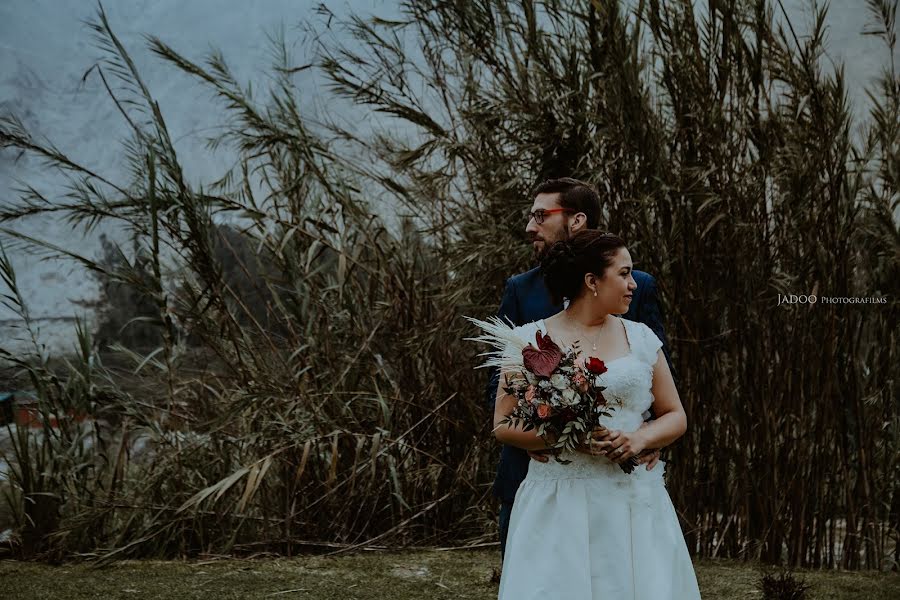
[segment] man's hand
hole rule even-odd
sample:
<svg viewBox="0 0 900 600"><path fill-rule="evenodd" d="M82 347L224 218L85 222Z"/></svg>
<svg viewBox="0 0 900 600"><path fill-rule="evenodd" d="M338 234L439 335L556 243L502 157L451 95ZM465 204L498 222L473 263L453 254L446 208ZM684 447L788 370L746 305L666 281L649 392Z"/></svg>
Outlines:
<svg viewBox="0 0 900 600"><path fill-rule="evenodd" d="M641 455L637 457L638 464L647 464L646 470L649 471L653 469L660 460L660 448L653 449L647 448ZM644 421L639 428L639 430L645 428L649 423L649 421Z"/></svg>
<svg viewBox="0 0 900 600"><path fill-rule="evenodd" d="M660 457L660 449L645 449L643 453L636 459L639 464L647 464L646 468L647 472L653 469L659 461Z"/></svg>

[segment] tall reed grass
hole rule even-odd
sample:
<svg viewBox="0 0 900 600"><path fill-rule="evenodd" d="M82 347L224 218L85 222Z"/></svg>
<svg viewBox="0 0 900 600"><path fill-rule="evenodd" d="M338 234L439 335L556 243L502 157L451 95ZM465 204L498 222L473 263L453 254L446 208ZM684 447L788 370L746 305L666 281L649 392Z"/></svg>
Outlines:
<svg viewBox="0 0 900 600"><path fill-rule="evenodd" d="M197 63L153 37L151 51L204 83L221 99L228 130L218 141L240 152L240 165L204 191L187 184L163 116L101 9L93 28L105 56L95 69L134 130L128 145L132 184L121 185L34 139L12 115L0 122L1 143L39 155L69 174L70 195L58 200L28 188L16 205L0 209L6 223L34 213L64 214L76 227L114 220L131 231L145 260L106 264L4 228L8 240L54 256L66 256L149 299L162 343L148 352L118 344L103 354L83 330L80 355L58 372L39 356L4 355L29 376L45 410L64 416L70 406L94 417L91 428L60 436L49 428L17 434L13 492L26 553L113 557L271 551L285 553L322 546L341 551L362 546L492 542L494 509L489 489L496 460L475 352L462 338L471 333L460 316L493 313L505 277L530 266L522 235L530 185L545 177L571 175L598 183L604 199L605 227L628 239L639 264L658 278L679 384L690 422L688 436L668 452L670 489L692 551L704 556L739 557L793 565L853 568L897 568L900 516L897 390L898 203L900 83L894 64L897 1L867 2L889 66L872 86L872 113L857 138L843 72L824 63L825 11L817 8L808 33L780 23L778 2L711 2L701 15L688 2L588 3L430 0L404 3L402 21L340 17L355 41L342 47L322 37L319 66L337 96L390 120L373 134L307 119L286 40L274 38L273 91L260 101L240 85L218 52ZM887 304L777 304L783 294L887 297ZM394 203L398 226L377 213L374 198ZM8 301L25 316L28 307L14 293ZM11 265L2 263L9 288L16 288Z"/></svg>

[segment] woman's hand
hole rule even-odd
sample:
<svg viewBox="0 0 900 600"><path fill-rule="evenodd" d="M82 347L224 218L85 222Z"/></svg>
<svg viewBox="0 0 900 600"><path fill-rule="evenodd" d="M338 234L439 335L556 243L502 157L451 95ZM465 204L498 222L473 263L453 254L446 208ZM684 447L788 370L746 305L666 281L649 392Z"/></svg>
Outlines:
<svg viewBox="0 0 900 600"><path fill-rule="evenodd" d="M632 432L624 432L617 430L597 429L592 433L590 446L593 454L607 456L612 462L621 463L639 454L647 447L647 443L640 430Z"/></svg>

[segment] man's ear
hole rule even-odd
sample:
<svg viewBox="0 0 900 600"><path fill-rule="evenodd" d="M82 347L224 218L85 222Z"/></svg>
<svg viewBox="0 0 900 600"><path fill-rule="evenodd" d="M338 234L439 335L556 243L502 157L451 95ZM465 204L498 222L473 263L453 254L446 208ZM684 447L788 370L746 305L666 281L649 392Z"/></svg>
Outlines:
<svg viewBox="0 0 900 600"><path fill-rule="evenodd" d="M586 228L587 224L587 219L586 214L582 212L579 212L574 214L571 218L570 224L569 228L572 233L576 232Z"/></svg>

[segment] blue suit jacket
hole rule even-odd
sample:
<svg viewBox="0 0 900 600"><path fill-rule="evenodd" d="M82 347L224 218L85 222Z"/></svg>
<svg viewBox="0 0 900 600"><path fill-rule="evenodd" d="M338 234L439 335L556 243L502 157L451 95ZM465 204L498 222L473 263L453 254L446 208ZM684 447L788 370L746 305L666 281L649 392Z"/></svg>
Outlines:
<svg viewBox="0 0 900 600"><path fill-rule="evenodd" d="M498 316L509 320L517 326L547 318L563 310L563 305L553 302L538 268L512 277L507 281ZM671 362L660 309L657 299L656 283L654 278L645 272L632 271L637 286L629 310L623 317L628 319L646 324L662 341L664 353L671 369ZM527 473L529 458L527 452L516 447L504 445L501 451L501 458L493 488L494 495L504 502L513 502L517 490ZM499 370L493 370L486 393L492 415L499 379Z"/></svg>

